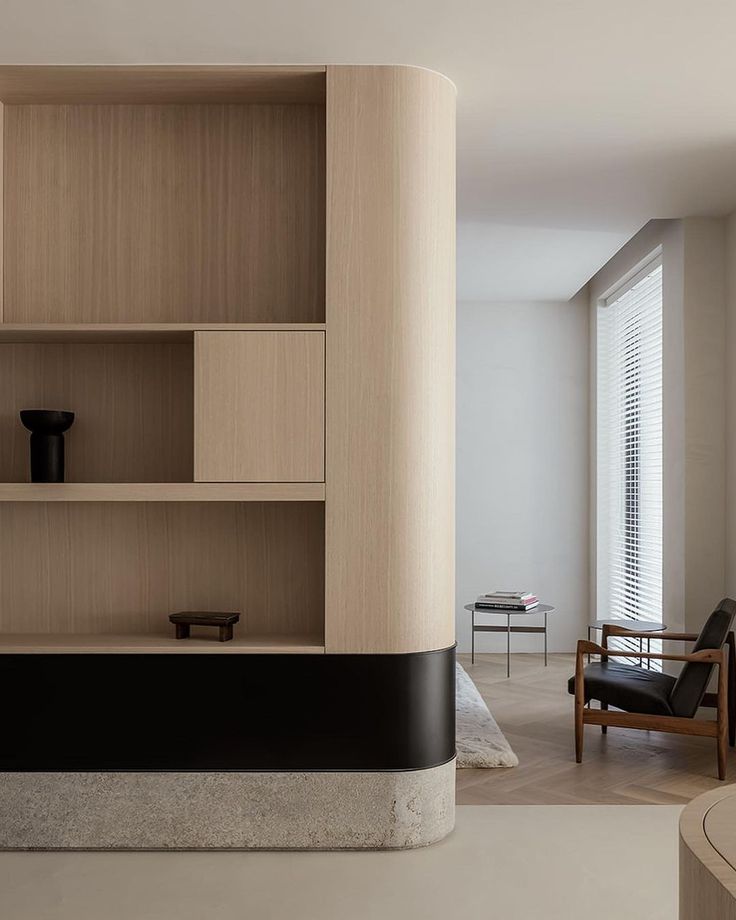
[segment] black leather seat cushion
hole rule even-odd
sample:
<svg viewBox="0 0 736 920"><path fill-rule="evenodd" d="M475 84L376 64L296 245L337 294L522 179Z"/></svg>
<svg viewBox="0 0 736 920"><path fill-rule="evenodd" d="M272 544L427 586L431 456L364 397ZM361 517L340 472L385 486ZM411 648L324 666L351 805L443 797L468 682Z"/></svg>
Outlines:
<svg viewBox="0 0 736 920"><path fill-rule="evenodd" d="M669 675L638 667L615 662L612 658L605 662L590 663L584 670L585 701L596 700L622 710L645 714L664 715L673 715L669 699L676 679ZM575 694L574 676L568 680L568 693Z"/></svg>

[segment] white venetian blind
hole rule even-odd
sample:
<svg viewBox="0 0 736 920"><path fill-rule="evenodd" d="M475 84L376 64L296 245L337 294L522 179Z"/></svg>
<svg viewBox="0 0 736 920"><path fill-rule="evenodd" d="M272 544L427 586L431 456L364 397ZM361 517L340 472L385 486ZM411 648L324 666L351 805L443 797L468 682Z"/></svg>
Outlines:
<svg viewBox="0 0 736 920"><path fill-rule="evenodd" d="M597 323L597 553L598 617L661 621L662 615L662 265L659 257L651 261L627 283L598 306Z"/></svg>

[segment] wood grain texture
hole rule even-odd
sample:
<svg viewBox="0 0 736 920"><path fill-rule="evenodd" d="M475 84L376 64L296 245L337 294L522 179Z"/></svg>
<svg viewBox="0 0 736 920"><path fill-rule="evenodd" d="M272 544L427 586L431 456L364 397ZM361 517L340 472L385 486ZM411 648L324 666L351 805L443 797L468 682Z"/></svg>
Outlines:
<svg viewBox="0 0 736 920"><path fill-rule="evenodd" d="M75 422L65 437L67 482L141 482L192 481L193 401L192 347L184 345L105 345L1 344L0 349L0 482L27 482L29 478L29 434L22 425L17 412L25 408L47 408L70 409L76 413Z"/></svg>
<svg viewBox="0 0 736 920"><path fill-rule="evenodd" d="M98 66L94 65L2 65L0 69L0 100L14 104L44 104L79 103L83 104L120 103L312 103L325 102L325 66L157 65Z"/></svg>
<svg viewBox="0 0 736 920"><path fill-rule="evenodd" d="M318 332L195 332L195 477L196 481L317 482L324 480L324 400L325 335Z"/></svg>
<svg viewBox="0 0 736 920"><path fill-rule="evenodd" d="M325 653L321 635L257 635L241 636L237 624L234 639L221 643L214 635L207 636L193 627L192 638L185 640L176 640L171 633L158 635L154 634L124 635L90 634L0 634L0 654L203 654L316 654Z"/></svg>
<svg viewBox="0 0 736 920"><path fill-rule="evenodd" d="M736 786L733 785L698 796L684 809L680 821L680 920L736 920Z"/></svg>
<svg viewBox="0 0 736 920"><path fill-rule="evenodd" d="M709 808L705 816L703 824L706 836L711 844L736 872L736 790L731 786L731 795L724 798Z"/></svg>
<svg viewBox="0 0 736 920"><path fill-rule="evenodd" d="M323 502L325 497L324 483L188 483L182 482L108 483L13 483L1 482L0 487L0 502L87 502L150 501L154 502L207 501L312 501Z"/></svg>
<svg viewBox="0 0 736 920"><path fill-rule="evenodd" d="M651 731L658 731L705 737L716 738L718 734L718 725L715 720L649 715L617 711L605 711L591 708L584 710L584 724L590 725L610 726Z"/></svg>
<svg viewBox="0 0 736 920"><path fill-rule="evenodd" d="M324 320L324 267L325 109L318 105L10 105L5 107L6 321L15 323L164 322L320 322Z"/></svg>
<svg viewBox="0 0 736 920"><path fill-rule="evenodd" d="M325 331L325 323L120 323L61 324L53 323L34 323L30 324L0 323L0 342L15 343L154 343L167 342L192 344L194 331Z"/></svg>
<svg viewBox="0 0 736 920"><path fill-rule="evenodd" d="M0 503L0 633L56 633L159 634L169 631L168 614L183 609L240 611L239 637L266 635L322 636L324 605L324 509L320 503L180 503Z"/></svg>
<svg viewBox="0 0 736 920"><path fill-rule="evenodd" d="M455 90L449 82L435 73L412 68L347 66L327 69L327 352L326 538L327 542L326 642L327 652L402 653L447 647L454 643L454 375L455 233Z"/></svg>

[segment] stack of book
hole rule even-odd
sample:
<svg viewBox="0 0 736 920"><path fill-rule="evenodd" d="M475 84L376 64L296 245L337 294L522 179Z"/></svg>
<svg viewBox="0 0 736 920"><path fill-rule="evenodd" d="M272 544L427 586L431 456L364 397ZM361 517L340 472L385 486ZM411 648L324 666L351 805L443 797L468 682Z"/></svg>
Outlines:
<svg viewBox="0 0 736 920"><path fill-rule="evenodd" d="M529 611L539 605L539 601L537 596L528 592L505 591L497 591L486 594L480 595L475 606L479 608L509 610Z"/></svg>

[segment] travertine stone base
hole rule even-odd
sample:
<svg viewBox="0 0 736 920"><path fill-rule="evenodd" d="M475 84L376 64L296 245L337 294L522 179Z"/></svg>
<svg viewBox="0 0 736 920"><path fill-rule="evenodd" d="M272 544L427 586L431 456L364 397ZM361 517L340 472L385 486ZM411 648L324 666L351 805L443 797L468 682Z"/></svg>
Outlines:
<svg viewBox="0 0 736 920"><path fill-rule="evenodd" d="M454 826L455 760L438 767L417 771L381 773L0 773L0 849L277 849L408 848L432 844L447 835Z"/></svg>

